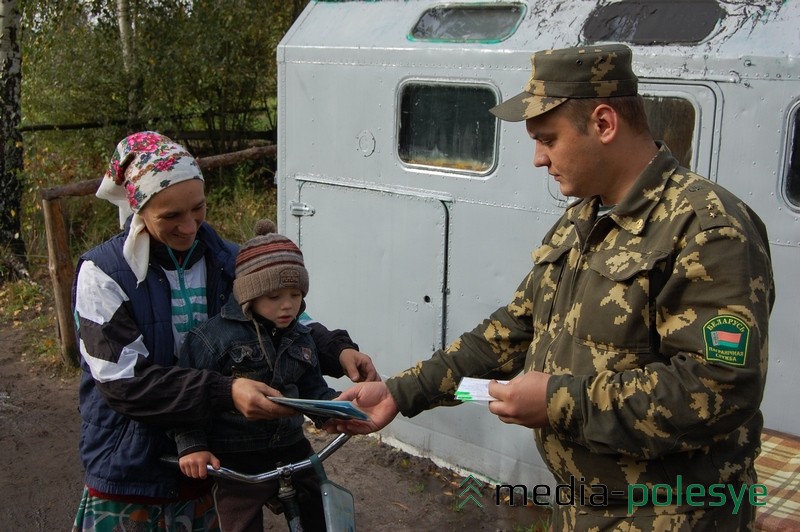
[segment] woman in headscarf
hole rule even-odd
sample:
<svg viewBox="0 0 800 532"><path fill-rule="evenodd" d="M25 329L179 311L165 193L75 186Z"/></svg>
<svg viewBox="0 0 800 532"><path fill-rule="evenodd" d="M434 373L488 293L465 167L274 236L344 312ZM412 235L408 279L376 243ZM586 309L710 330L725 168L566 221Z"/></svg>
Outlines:
<svg viewBox="0 0 800 532"><path fill-rule="evenodd" d="M132 529L157 530L215 530L218 526L208 483L189 479L159 462L160 455L176 453L174 444L164 432L175 424L201 426L213 412L235 408L250 418L267 419L295 413L265 398L279 393L265 384L250 379L225 377L213 372L174 367L183 338L192 327L216 314L231 292L237 246L222 239L205 221L206 207L203 176L197 162L185 148L157 132L145 131L128 136L118 144L96 195L119 205L123 232L85 253L79 260L73 290L73 303L83 371L80 389L81 432L80 452L85 472L85 486L73 531ZM322 370L336 378L346 371L351 380L377 380L377 373L368 356L360 352L344 330L329 331L315 322L311 327L320 352Z"/></svg>

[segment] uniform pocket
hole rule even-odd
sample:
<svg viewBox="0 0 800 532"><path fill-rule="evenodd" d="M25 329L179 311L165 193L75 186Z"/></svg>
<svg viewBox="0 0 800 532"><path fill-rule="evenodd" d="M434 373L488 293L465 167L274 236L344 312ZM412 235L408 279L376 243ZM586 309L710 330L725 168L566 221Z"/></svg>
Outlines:
<svg viewBox="0 0 800 532"><path fill-rule="evenodd" d="M588 266L596 273L613 282L627 282L654 269L657 264L665 260L668 256L667 252L657 250L645 252L614 250L604 250L591 253L587 259Z"/></svg>
<svg viewBox="0 0 800 532"><path fill-rule="evenodd" d="M545 244L534 250L531 255L535 264L538 265L557 263L565 253L566 254L572 248L569 246L561 246L555 247Z"/></svg>
<svg viewBox="0 0 800 532"><path fill-rule="evenodd" d="M580 312L575 313L575 338L586 343L610 346L623 351L646 352L651 348L651 322L656 315L650 307L654 300L651 296L651 286L655 278L660 278L668 253L656 250L644 252L620 250L603 250L588 254L585 258L587 268L581 275L585 276L575 297L581 304Z"/></svg>

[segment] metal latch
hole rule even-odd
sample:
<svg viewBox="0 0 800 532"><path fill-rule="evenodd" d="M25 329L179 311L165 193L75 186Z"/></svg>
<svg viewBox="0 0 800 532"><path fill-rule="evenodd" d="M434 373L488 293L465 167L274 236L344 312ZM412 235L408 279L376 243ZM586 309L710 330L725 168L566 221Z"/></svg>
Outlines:
<svg viewBox="0 0 800 532"><path fill-rule="evenodd" d="M296 201L292 201L289 206L291 214L296 217L311 216L315 215L315 209L311 206L305 203Z"/></svg>

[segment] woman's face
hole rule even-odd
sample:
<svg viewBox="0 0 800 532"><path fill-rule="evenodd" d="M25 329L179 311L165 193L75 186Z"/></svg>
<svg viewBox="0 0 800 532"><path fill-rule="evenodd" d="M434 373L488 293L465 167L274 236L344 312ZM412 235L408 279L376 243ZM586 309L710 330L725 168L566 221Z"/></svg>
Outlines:
<svg viewBox="0 0 800 532"><path fill-rule="evenodd" d="M151 237L177 251L186 251L191 247L194 241L199 227L206 217L206 202L204 192L204 181L197 179L191 179L170 186L159 192L148 201L139 213L142 218Z"/></svg>

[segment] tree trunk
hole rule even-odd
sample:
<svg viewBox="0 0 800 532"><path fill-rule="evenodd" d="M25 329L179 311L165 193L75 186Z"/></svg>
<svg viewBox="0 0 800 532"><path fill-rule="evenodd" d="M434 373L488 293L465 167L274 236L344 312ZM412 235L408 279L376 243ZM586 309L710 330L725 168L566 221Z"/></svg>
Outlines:
<svg viewBox="0 0 800 532"><path fill-rule="evenodd" d="M3 143L0 164L0 253L2 264L0 275L6 268L19 277L28 277L25 243L22 238L20 221L22 193L21 177L23 165L22 137L19 128L21 119L20 102L21 70L21 55L18 41L21 17L16 0L0 0L0 62L2 69L0 76L0 104L2 104L2 116L0 126L0 139Z"/></svg>
<svg viewBox="0 0 800 532"><path fill-rule="evenodd" d="M128 85L127 106L128 111L127 124L130 133L141 129L141 124L139 104L141 97L141 77L136 66L136 58L134 50L134 35L135 31L130 12L130 4L128 0L117 0L117 19L121 41L123 65L126 81Z"/></svg>

